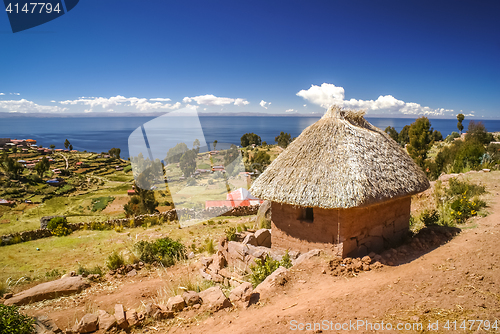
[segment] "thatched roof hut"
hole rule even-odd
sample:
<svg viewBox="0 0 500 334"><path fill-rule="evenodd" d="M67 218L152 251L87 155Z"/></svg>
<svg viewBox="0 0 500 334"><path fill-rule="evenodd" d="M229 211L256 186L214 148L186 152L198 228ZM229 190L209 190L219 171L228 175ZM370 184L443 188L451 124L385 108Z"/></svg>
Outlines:
<svg viewBox="0 0 500 334"><path fill-rule="evenodd" d="M329 109L321 119L307 128L279 155L253 184L251 192L256 196L273 202L273 223L276 224L275 210L276 204L291 206L295 209L299 208L316 208L328 216L332 216L331 210L339 210L344 215L349 215L350 211L346 209L376 208L378 204L393 203L399 199L404 199L404 215L409 217L409 206L410 196L429 188L429 182L422 170L413 161L403 149L383 131L372 125L363 118L364 112L345 110L335 106ZM385 223L387 219L381 216L381 222L366 222L366 228ZM335 243L341 242L340 227L337 227ZM337 223L340 216L336 211ZM345 234L344 239L351 237ZM299 222L305 220L298 217Z"/></svg>

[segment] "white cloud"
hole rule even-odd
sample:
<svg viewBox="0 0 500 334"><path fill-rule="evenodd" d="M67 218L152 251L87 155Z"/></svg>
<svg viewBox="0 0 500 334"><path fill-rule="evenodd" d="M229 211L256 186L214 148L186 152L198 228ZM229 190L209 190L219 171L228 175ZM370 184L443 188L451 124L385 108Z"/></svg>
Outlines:
<svg viewBox="0 0 500 334"><path fill-rule="evenodd" d="M271 102L267 102L263 100L262 99L260 103L259 103L261 107L266 108L264 109L268 109L268 106L271 105Z"/></svg>
<svg viewBox="0 0 500 334"><path fill-rule="evenodd" d="M296 110L292 109L288 109L284 111L288 113L293 112L298 112Z"/></svg>
<svg viewBox="0 0 500 334"><path fill-rule="evenodd" d="M0 112L8 112L31 113L58 113L63 112L69 110L66 108L62 108L58 106L45 106L37 104L31 101L24 99L16 100L0 101Z"/></svg>
<svg viewBox="0 0 500 334"><path fill-rule="evenodd" d="M356 99L344 100L345 92L343 87L338 87L332 84L324 83L320 86L313 85L307 90L301 90L296 95L301 97L310 102L319 105L325 109L334 104L347 108L354 109L366 109L367 113L374 112L392 114L421 115L434 116L452 115L453 110L443 108L433 109L429 107L424 107L417 103L410 102L406 102L397 99L391 95L380 96L375 100L358 100Z"/></svg>
<svg viewBox="0 0 500 334"><path fill-rule="evenodd" d="M153 98L148 100L151 100L149 101L162 102L167 102L172 100L169 98Z"/></svg>
<svg viewBox="0 0 500 334"><path fill-rule="evenodd" d="M337 87L332 84L324 83L320 86L313 85L307 90L303 90L299 91L296 95L302 97L312 103L317 104L324 108L328 108L330 106L334 104L341 104L345 96L343 87Z"/></svg>
<svg viewBox="0 0 500 334"><path fill-rule="evenodd" d="M233 103L237 106L246 105L250 103L246 100L241 98L232 99L234 98L221 97L217 97L212 94L208 94L200 96L192 97L184 97L183 102L186 103L195 102L200 105L220 106L227 105Z"/></svg>
<svg viewBox="0 0 500 334"><path fill-rule="evenodd" d="M52 103L56 103L58 101L53 100L49 101Z"/></svg>
<svg viewBox="0 0 500 334"><path fill-rule="evenodd" d="M19 96L21 94L19 93L8 93L11 95L15 95Z"/></svg>
<svg viewBox="0 0 500 334"><path fill-rule="evenodd" d="M0 93L0 95L5 95L5 93Z"/></svg>
<svg viewBox="0 0 500 334"><path fill-rule="evenodd" d="M78 99L74 100L59 101L60 104L69 105L77 105L77 104L90 106L90 108L86 109L85 112L91 112L97 107L101 107L104 109L109 109L110 106L129 106L141 111L146 111L166 109L176 109L180 108L181 104L179 101L174 104L164 104L160 102L153 102L155 103L148 102L148 99L144 98L139 98L133 97L127 98L123 96L117 95L117 96L108 98L100 97L94 97L88 98L82 97Z"/></svg>

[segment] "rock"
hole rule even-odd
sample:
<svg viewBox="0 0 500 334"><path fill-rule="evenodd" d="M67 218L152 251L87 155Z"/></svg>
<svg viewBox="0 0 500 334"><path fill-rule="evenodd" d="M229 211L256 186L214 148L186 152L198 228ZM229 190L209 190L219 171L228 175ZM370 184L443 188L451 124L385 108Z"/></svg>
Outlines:
<svg viewBox="0 0 500 334"><path fill-rule="evenodd" d="M167 302L167 309L174 312L179 312L183 310L186 305L184 300L182 296L178 295L175 296L170 298L169 299Z"/></svg>
<svg viewBox="0 0 500 334"><path fill-rule="evenodd" d="M212 276L204 271L201 267L199 271L203 279L210 280L212 280Z"/></svg>
<svg viewBox="0 0 500 334"><path fill-rule="evenodd" d="M211 257L202 257L200 260L201 264L205 267L207 267L213 262L213 258Z"/></svg>
<svg viewBox="0 0 500 334"><path fill-rule="evenodd" d="M195 255L194 252L190 252L188 255L188 259L190 259L194 258Z"/></svg>
<svg viewBox="0 0 500 334"><path fill-rule="evenodd" d="M4 299L7 299L12 298L14 294L12 293L7 293L3 295Z"/></svg>
<svg viewBox="0 0 500 334"><path fill-rule="evenodd" d="M116 325L116 318L112 315L103 310L99 310L98 313L98 326L100 330L107 331Z"/></svg>
<svg viewBox="0 0 500 334"><path fill-rule="evenodd" d="M188 306L192 306L196 304L200 304L201 303L201 299L198 293L194 291L187 291L182 294L182 298L183 298L186 305Z"/></svg>
<svg viewBox="0 0 500 334"><path fill-rule="evenodd" d="M167 306L161 304L156 306L158 306L158 311L159 312L155 313L154 318L159 320L162 319L174 318L174 312L168 309Z"/></svg>
<svg viewBox="0 0 500 334"><path fill-rule="evenodd" d="M138 320L137 313L133 308L132 310L126 311L126 319L128 323L129 326L133 326L137 324L139 322Z"/></svg>
<svg viewBox="0 0 500 334"><path fill-rule="evenodd" d="M4 305L25 305L31 303L73 294L81 291L90 285L80 276L75 277L68 277L40 284L34 287L16 294L13 297L6 300Z"/></svg>
<svg viewBox="0 0 500 334"><path fill-rule="evenodd" d="M240 285L231 291L229 298L232 303L235 304L239 304L245 307L248 306L253 290L252 284L248 282L245 282Z"/></svg>
<svg viewBox="0 0 500 334"><path fill-rule="evenodd" d="M260 228L262 223L269 223L271 220L272 214L271 205L271 201L265 200L260 206L256 216L255 227L256 228Z"/></svg>
<svg viewBox="0 0 500 334"><path fill-rule="evenodd" d="M288 270L281 266L270 275L261 283L255 288L254 292L259 295L259 299L266 298L270 295L270 292L274 290L276 287L284 285L289 279Z"/></svg>
<svg viewBox="0 0 500 334"><path fill-rule="evenodd" d="M97 330L98 318L95 314L86 314L80 321L76 326L75 328L78 333L88 333L93 332Z"/></svg>
<svg viewBox="0 0 500 334"><path fill-rule="evenodd" d="M127 273L126 276L132 277L137 275L137 273L136 269L133 269Z"/></svg>
<svg viewBox="0 0 500 334"><path fill-rule="evenodd" d="M271 234L270 230L266 229L261 229L255 232L255 237L257 240L257 246L262 246L270 248L271 246Z"/></svg>
<svg viewBox="0 0 500 334"><path fill-rule="evenodd" d="M318 249L313 249L315 250L311 250L308 252L300 255L293 263L294 266L299 264L315 256L319 256L321 253L322 252Z"/></svg>
<svg viewBox="0 0 500 334"><path fill-rule="evenodd" d="M242 243L242 244L247 245L247 244L255 246L258 246L257 241L257 239L253 233L248 233L250 234L247 234Z"/></svg>
<svg viewBox="0 0 500 334"><path fill-rule="evenodd" d="M114 316L116 319L117 324L119 328L125 329L129 326L127 321L126 319L126 315L124 311L123 305L119 304L116 304L115 307L115 312Z"/></svg>
<svg viewBox="0 0 500 334"><path fill-rule="evenodd" d="M220 287L216 286L217 287L212 287L203 291L199 294L202 300L204 305L209 309L215 311L232 306L230 302L226 297Z"/></svg>
<svg viewBox="0 0 500 334"><path fill-rule="evenodd" d="M368 264L368 266L371 262L371 258L369 256L365 256L360 260L364 263L362 264Z"/></svg>
<svg viewBox="0 0 500 334"><path fill-rule="evenodd" d="M221 251L218 251L217 253L212 256L213 260L211 264L209 265L209 269L213 272L217 273L218 271L219 270L223 268L227 265L227 262Z"/></svg>
<svg viewBox="0 0 500 334"><path fill-rule="evenodd" d="M40 316L36 318L36 321L34 325L35 327L35 333L46 334L50 334L54 333L58 334L63 332L62 331L48 316L44 315L45 316Z"/></svg>

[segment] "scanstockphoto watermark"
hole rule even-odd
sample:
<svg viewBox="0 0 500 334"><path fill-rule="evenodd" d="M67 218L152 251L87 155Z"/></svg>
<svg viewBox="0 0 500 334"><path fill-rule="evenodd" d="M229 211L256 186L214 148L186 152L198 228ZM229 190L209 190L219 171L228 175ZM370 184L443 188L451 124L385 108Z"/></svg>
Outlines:
<svg viewBox="0 0 500 334"><path fill-rule="evenodd" d="M399 323L395 324L388 322L380 321L382 322L371 322L367 320L351 320L344 322L335 322L328 320L323 320L319 322L300 322L296 320L291 320L289 329L293 331L308 331L312 330L317 331L317 330L326 331L359 331L363 330L368 331L391 331L396 330L400 331L404 330L413 331L422 331L424 327L422 323Z"/></svg>

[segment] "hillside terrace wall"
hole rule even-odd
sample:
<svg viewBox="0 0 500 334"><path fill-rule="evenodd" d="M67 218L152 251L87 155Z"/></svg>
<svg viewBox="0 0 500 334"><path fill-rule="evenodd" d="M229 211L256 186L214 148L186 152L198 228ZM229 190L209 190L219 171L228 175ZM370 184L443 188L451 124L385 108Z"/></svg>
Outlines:
<svg viewBox="0 0 500 334"><path fill-rule="evenodd" d="M210 218L216 216L240 216L253 215L257 213L260 205L244 206L231 208L229 207L213 207L200 212L190 209L182 209L178 212L174 209L159 214L143 215L129 218L117 219L110 219L101 223L111 229L118 226L129 227L132 221L135 227L141 226L146 218L152 217L163 218L163 222L172 222L177 220L177 214L191 218L203 219L204 218ZM41 229L19 232L0 236L0 246L2 246L45 238L52 236L51 231L45 228ZM68 223L69 227L74 231L81 229L90 229L92 223L82 222L76 223Z"/></svg>
<svg viewBox="0 0 500 334"><path fill-rule="evenodd" d="M384 248L399 243L409 229L411 196L407 196L402 198L364 207L345 209L328 209L314 208L313 214L314 218L312 222L305 220L301 213L303 208L285 204L272 203L272 247L278 249L289 249L304 252L318 248L328 250L339 256L363 256L372 251L377 252Z"/></svg>

